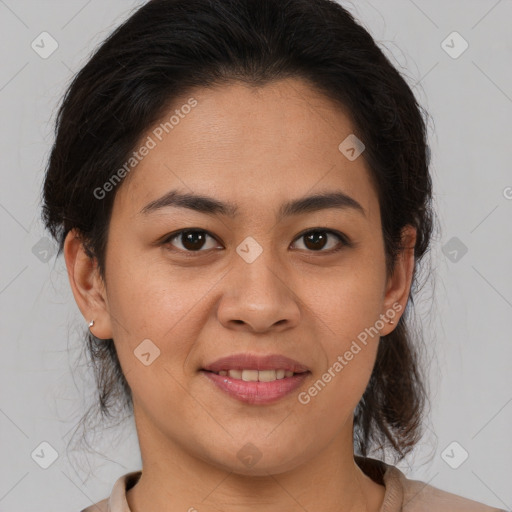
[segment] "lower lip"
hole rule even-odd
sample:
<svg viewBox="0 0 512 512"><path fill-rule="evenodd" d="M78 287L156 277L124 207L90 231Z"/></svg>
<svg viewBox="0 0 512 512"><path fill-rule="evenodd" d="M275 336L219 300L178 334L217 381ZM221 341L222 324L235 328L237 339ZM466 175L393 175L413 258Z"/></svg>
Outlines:
<svg viewBox="0 0 512 512"><path fill-rule="evenodd" d="M202 370L201 373L205 376L219 388L227 394L240 401L251 404L266 404L274 402L284 397L292 392L300 386L310 372L306 372L269 382L258 382L244 381L240 379L234 379L227 376L222 376L212 372Z"/></svg>

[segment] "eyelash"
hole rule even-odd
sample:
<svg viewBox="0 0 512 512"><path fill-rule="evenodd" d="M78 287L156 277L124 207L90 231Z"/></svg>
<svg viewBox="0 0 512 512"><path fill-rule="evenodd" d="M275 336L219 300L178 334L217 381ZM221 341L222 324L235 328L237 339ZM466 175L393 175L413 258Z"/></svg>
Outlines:
<svg viewBox="0 0 512 512"><path fill-rule="evenodd" d="M321 249L317 251L305 249L307 252L316 253L332 254L338 252L344 247L353 247L353 244L347 236L339 231L325 228L318 227L316 228L310 228L300 233L294 240L294 242L309 234L316 233L322 233L331 234L338 238L340 243L338 247L328 250ZM193 257L197 254L208 252L210 249L205 250L201 249L195 251L179 249L172 246L171 242L185 233L198 233L205 234L218 241L215 236L205 230L197 228L188 228L170 234L163 239L162 244L166 246L173 247L170 251L179 252L189 256Z"/></svg>

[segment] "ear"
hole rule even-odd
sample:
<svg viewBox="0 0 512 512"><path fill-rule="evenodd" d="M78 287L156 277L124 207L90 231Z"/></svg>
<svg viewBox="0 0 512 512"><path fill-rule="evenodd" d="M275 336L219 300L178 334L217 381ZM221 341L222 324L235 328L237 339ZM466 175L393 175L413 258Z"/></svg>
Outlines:
<svg viewBox="0 0 512 512"><path fill-rule="evenodd" d="M417 231L413 226L407 225L402 230L402 250L397 257L392 275L387 280L382 314L395 323L385 322L384 328L380 330L383 337L393 331L405 309L409 297L415 261L414 253Z"/></svg>
<svg viewBox="0 0 512 512"><path fill-rule="evenodd" d="M89 256L86 252L83 243L76 230L71 230L66 237L63 250L69 280L75 300L87 323L94 319L94 326L89 329L99 339L112 339L112 331L105 286L98 269L96 259Z"/></svg>

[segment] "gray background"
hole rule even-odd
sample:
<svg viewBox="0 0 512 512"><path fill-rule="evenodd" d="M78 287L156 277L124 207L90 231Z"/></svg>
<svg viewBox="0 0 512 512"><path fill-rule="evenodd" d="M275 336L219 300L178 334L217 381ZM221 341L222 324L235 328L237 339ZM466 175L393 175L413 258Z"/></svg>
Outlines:
<svg viewBox="0 0 512 512"><path fill-rule="evenodd" d="M432 253L435 287L428 283L418 298L418 311L423 318L426 343L432 363L431 374L432 409L424 437L413 456L398 466L410 477L500 508L511 509L512 350L510 323L512 316L512 227L512 179L510 149L512 105L512 37L509 22L512 17L511 0L391 0L356 1L343 3L369 30L407 79L432 117L429 127L436 202L442 230L433 242ZM133 423L99 433L89 452L65 449L75 425L92 397L92 380L80 358L80 336L87 327L72 298L62 257L56 258L39 219L39 197L45 164L51 146L54 112L69 80L84 63L92 50L141 2L89 0L57 1L0 0L0 100L2 124L0 142L2 185L0 194L1 254L0 300L1 314L0 430L1 438L0 511L77 511L107 496L116 477L141 467ZM44 60L30 45L45 30L58 42L58 49ZM50 462L51 449L39 443L48 442L59 455L46 470L39 465ZM469 46L460 56L466 40Z"/></svg>

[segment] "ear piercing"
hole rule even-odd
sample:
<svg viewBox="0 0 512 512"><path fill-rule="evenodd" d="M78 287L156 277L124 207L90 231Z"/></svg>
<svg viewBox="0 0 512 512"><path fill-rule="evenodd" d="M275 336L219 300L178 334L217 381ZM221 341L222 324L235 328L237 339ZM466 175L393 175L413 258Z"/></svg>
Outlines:
<svg viewBox="0 0 512 512"><path fill-rule="evenodd" d="M90 328L94 325L94 320L91 320L88 326L90 330Z"/></svg>

